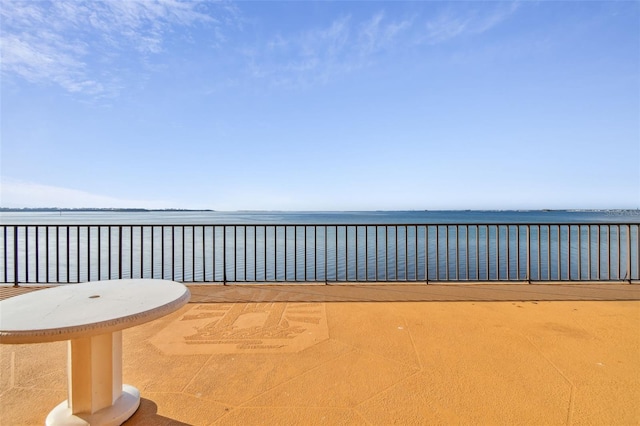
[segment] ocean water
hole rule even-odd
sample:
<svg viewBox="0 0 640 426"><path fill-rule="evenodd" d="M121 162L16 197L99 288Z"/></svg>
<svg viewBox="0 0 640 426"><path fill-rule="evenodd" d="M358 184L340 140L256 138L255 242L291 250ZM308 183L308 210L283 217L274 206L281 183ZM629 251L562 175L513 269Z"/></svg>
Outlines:
<svg viewBox="0 0 640 426"><path fill-rule="evenodd" d="M114 224L141 225L161 224L172 225L269 224L458 224L533 223L640 223L640 210L509 210L499 211L493 210L481 211L477 210L397 211L306 212L248 211L228 212L200 211L74 211L67 210L58 212L0 212L0 225L7 224L43 224L74 225L99 224L107 225Z"/></svg>
<svg viewBox="0 0 640 426"><path fill-rule="evenodd" d="M640 212L636 210L554 211L428 211L314 212L106 211L0 212L0 278L4 282L78 282L102 279L129 278L161 278L188 282L367 281L602 280L636 280L640 274Z"/></svg>

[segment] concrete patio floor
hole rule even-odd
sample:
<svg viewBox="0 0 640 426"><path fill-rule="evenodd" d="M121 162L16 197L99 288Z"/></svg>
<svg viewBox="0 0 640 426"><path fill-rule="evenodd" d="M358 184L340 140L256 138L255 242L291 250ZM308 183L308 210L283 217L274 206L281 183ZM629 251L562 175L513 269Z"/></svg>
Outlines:
<svg viewBox="0 0 640 426"><path fill-rule="evenodd" d="M635 284L461 285L314 285L252 286L190 285L192 302L169 316L123 332L123 381L141 390L141 406L125 425L368 425L479 424L502 425L522 424L541 425L563 424L640 425L640 286ZM0 345L0 425L40 425L53 407L66 398L66 342L27 345ZM0 298L39 288L0 286Z"/></svg>

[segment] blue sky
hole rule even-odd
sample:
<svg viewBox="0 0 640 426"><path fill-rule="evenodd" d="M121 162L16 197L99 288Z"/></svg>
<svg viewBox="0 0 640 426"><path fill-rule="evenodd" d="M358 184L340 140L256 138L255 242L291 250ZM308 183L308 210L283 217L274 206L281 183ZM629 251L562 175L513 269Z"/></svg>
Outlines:
<svg viewBox="0 0 640 426"><path fill-rule="evenodd" d="M640 208L640 3L623 1L417 2L275 2L141 1L105 2L1 0L1 207L118 207L289 210L520 209L553 208Z"/></svg>

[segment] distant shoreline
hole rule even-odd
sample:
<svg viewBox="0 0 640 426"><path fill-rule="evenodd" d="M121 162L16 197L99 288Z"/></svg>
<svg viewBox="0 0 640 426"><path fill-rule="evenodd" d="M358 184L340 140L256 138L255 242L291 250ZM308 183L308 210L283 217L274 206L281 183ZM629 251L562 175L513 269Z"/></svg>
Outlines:
<svg viewBox="0 0 640 426"><path fill-rule="evenodd" d="M143 213L148 212L206 212L229 213L339 213L376 212L380 213L385 212L399 212L404 211L409 212L445 212L449 211L462 212L635 212L640 212L640 209L626 208L592 208L576 209L568 208L550 209L546 208L534 209L437 209L430 210L428 209L420 210L367 210L357 211L353 210L337 211L308 211L304 210L300 211L294 210L289 211L283 210L239 210L221 211L210 209L181 209L177 208L157 209L133 208L74 208L40 207L21 208L9 207L0 207L0 212L90 212L121 212L132 213L139 212Z"/></svg>
<svg viewBox="0 0 640 426"><path fill-rule="evenodd" d="M155 209L133 208L58 208L54 207L32 208L14 208L0 207L0 212L215 212L215 210L207 209Z"/></svg>

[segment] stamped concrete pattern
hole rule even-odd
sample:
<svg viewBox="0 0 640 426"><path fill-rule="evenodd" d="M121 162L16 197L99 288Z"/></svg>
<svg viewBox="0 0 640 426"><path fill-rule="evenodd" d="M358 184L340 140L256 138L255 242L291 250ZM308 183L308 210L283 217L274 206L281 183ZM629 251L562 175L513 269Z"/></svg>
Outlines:
<svg viewBox="0 0 640 426"><path fill-rule="evenodd" d="M142 405L126 425L318 425L528 424L535 425L569 424L640 425L640 303L636 284L615 287L549 286L535 289L525 285L503 287L462 286L425 289L408 286L337 287L295 286L270 287L238 286L192 286L193 302L171 315L124 331L124 381L141 389ZM0 425L41 425L50 409L66 397L66 343L0 346Z"/></svg>

